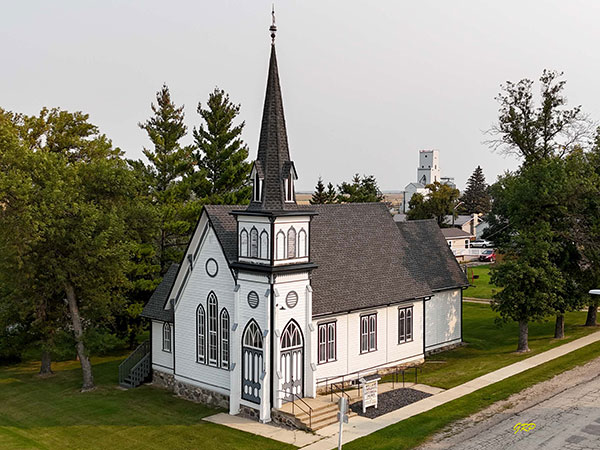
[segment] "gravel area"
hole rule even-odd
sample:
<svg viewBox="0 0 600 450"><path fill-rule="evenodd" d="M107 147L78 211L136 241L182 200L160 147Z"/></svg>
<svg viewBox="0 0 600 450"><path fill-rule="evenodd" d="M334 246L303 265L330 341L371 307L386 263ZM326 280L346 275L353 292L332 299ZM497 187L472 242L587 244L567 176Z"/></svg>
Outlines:
<svg viewBox="0 0 600 450"><path fill-rule="evenodd" d="M351 405L350 409L360 415L372 419L400 408L415 402L431 396L431 394L408 388L402 388L382 393L378 395L378 408L373 407L368 407L365 414L362 411L362 400Z"/></svg>

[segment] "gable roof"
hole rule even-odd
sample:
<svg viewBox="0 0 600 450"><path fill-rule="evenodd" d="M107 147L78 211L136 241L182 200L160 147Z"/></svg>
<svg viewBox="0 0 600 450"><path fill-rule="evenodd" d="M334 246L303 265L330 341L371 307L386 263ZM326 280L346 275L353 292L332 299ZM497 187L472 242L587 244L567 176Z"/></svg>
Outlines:
<svg viewBox="0 0 600 450"><path fill-rule="evenodd" d="M415 276L422 275L427 281L431 289L435 291L468 285L468 281L465 275L448 245L435 219L419 220L395 223L400 231L411 260L409 268Z"/></svg>
<svg viewBox="0 0 600 450"><path fill-rule="evenodd" d="M166 272L161 282L157 287L147 303L146 303L140 316L152 319L169 322L173 322L173 309L164 309L167 304L169 294L175 281L179 268L179 264L173 263Z"/></svg>
<svg viewBox="0 0 600 450"><path fill-rule="evenodd" d="M471 234L466 232L459 228L455 228L453 227L451 228L442 228L441 231L443 235L446 239L450 239L469 238L473 236Z"/></svg>
<svg viewBox="0 0 600 450"><path fill-rule="evenodd" d="M317 213L311 223L310 249L311 261L319 266L311 273L311 284L313 291L313 316L323 315L381 306L397 302L430 296L432 292L422 276L415 277L408 267L412 262L401 236L385 205L381 203L314 205L299 206L298 209ZM229 215L230 211L239 210L241 206L207 206L206 211L230 263L237 260L237 235L235 218Z"/></svg>
<svg viewBox="0 0 600 450"><path fill-rule="evenodd" d="M309 208L317 212L311 223L310 249L311 261L319 266L311 274L311 284L313 291L313 316L377 307L397 302L430 296L432 292L422 276L415 277L408 268L412 262L392 217L383 203L350 203L346 204L313 205Z"/></svg>

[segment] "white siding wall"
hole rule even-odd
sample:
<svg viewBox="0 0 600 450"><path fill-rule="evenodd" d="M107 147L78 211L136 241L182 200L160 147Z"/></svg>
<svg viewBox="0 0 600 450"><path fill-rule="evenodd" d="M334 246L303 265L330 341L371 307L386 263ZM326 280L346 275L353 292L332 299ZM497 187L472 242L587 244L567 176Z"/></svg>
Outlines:
<svg viewBox="0 0 600 450"><path fill-rule="evenodd" d="M229 312L231 324L234 313L234 280L214 231L210 227L206 233L189 279L175 310L175 375L185 382L202 385L220 392L228 392L230 383L229 371L197 362L196 341L196 313L199 303L203 304L208 321L207 297L212 290L218 299L218 314L225 307ZM210 277L205 270L206 261L211 257L218 263L218 274L214 277ZM208 332L206 338L208 343Z"/></svg>
<svg viewBox="0 0 600 450"><path fill-rule="evenodd" d="M151 334L152 338L151 346L152 350L152 363L153 369L164 372L172 373L173 365L173 353L163 351L163 344L162 340L163 336L163 326L164 322L153 320L151 326L152 326L152 330Z"/></svg>
<svg viewBox="0 0 600 450"><path fill-rule="evenodd" d="M310 242L309 231L309 227L310 217L306 216L304 217L278 217L275 223L275 228L274 232L275 240L275 265L280 265L287 264L308 262L308 246ZM293 226L296 232L296 253L298 256L298 236L301 230L305 230L306 234L307 252L305 257L298 257L290 259L287 258L288 242L288 231ZM277 247L278 235L282 238L280 232L282 232L285 238L283 247L285 259L278 259Z"/></svg>
<svg viewBox="0 0 600 450"><path fill-rule="evenodd" d="M336 319L336 341L337 361L317 365L317 381L327 377L339 376L376 367L391 366L424 358L423 357L423 301L412 302L365 311L335 316L313 321L316 330L319 324ZM360 316L373 312L377 312L377 350L360 354ZM413 341L398 344L398 307L405 307L413 305ZM318 339L316 334L312 347L315 355L318 351Z"/></svg>
<svg viewBox="0 0 600 450"><path fill-rule="evenodd" d="M240 240L239 236L244 228L248 234L248 249L250 249L250 233L253 227L257 229L258 237L258 248L261 259L254 258L250 258L250 250L248 250L248 257L239 257L239 261L244 262L249 262L263 264L269 264L270 252L271 245L270 244L270 223L269 218L258 216L239 216L238 217L238 246L240 245ZM266 232L268 237L267 250L267 255L261 255L260 237L264 230ZM238 247L238 254L240 250Z"/></svg>
<svg viewBox="0 0 600 450"><path fill-rule="evenodd" d="M461 289L450 290L436 292L432 298L426 302L426 350L430 350L461 341Z"/></svg>
<svg viewBox="0 0 600 450"><path fill-rule="evenodd" d="M289 322L293 319L297 322L302 332L304 347L304 365L303 369L304 385L304 390L305 394L311 390L307 383L309 382L308 371L311 370L310 365L310 355L309 348L306 344L309 332L308 327L306 309L307 309L306 288L309 283L308 277L308 273L304 273L288 275L277 275L275 283L276 296L275 299L275 317L276 331L275 354L280 356L282 333ZM284 394L279 392L282 388L283 379L278 377L283 376L283 369L281 366L281 357L277 356L275 361L277 373L275 383L276 394L275 398L279 398ZM298 302L293 308L289 308L286 303L286 296L293 291L297 292L298 298Z"/></svg>

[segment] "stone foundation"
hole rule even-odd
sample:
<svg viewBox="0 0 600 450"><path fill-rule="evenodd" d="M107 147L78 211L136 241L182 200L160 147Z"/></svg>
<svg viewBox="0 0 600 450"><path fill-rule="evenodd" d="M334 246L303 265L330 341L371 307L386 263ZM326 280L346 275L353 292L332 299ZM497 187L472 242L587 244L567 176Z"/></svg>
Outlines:
<svg viewBox="0 0 600 450"><path fill-rule="evenodd" d="M238 415L252 420L259 421L259 410L244 405L240 405L240 411Z"/></svg>
<svg viewBox="0 0 600 450"><path fill-rule="evenodd" d="M178 396L185 399L193 402L205 404L209 406L217 407L227 409L229 408L229 396L196 386L179 381L175 379L174 375L154 370L153 371L153 385L172 391Z"/></svg>
<svg viewBox="0 0 600 450"><path fill-rule="evenodd" d="M456 342L458 343L451 344L431 350L426 351L425 355L427 356L439 353L445 351L450 350L466 345L464 342Z"/></svg>

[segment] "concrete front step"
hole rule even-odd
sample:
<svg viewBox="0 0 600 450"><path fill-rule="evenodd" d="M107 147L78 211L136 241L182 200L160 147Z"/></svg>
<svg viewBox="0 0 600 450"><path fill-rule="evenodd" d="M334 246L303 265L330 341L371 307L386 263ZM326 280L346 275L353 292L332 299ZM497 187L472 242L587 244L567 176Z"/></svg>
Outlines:
<svg viewBox="0 0 600 450"><path fill-rule="evenodd" d="M323 403L322 405L316 406L312 406L312 416L297 407L295 410L295 414L288 413L304 425L305 428L315 431L337 422L337 415L339 408L336 403ZM355 417L357 414L351 411L348 414L349 417ZM306 410L306 405L301 406Z"/></svg>

